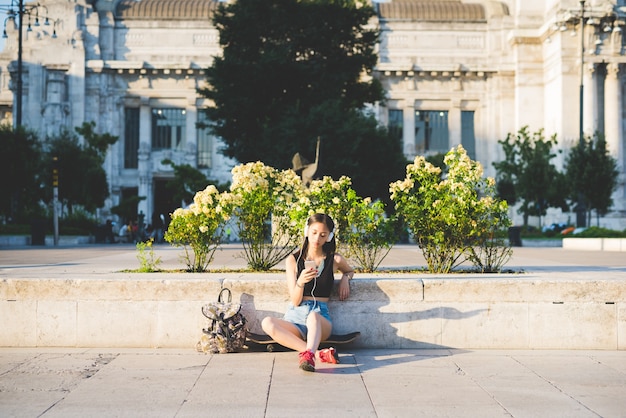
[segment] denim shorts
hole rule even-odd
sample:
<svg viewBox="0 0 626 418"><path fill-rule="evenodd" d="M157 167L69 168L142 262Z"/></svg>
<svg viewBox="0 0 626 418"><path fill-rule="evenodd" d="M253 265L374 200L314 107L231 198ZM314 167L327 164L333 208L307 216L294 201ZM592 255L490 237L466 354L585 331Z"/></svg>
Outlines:
<svg viewBox="0 0 626 418"><path fill-rule="evenodd" d="M317 312L329 321L332 322L330 316L328 306L326 302L322 302L310 300L303 300L299 306L295 307L291 304L290 304L288 309L283 318L283 319L296 325L300 331L302 337L306 340L307 330L306 321L310 312Z"/></svg>

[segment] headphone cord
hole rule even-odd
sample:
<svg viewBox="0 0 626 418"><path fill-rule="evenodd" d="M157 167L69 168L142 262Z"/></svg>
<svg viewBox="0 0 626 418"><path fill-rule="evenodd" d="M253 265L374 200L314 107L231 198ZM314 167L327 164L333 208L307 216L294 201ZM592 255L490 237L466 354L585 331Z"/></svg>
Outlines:
<svg viewBox="0 0 626 418"><path fill-rule="evenodd" d="M323 259L318 267L318 271L314 280L313 286L311 290L311 296L313 299L314 305L312 306L314 310L317 305L317 301L314 292L316 288L317 283L317 279L322 273L324 266L324 259ZM296 262L297 272L299 269L299 262L301 259L303 251L301 250L298 255ZM301 269L300 272L302 271Z"/></svg>

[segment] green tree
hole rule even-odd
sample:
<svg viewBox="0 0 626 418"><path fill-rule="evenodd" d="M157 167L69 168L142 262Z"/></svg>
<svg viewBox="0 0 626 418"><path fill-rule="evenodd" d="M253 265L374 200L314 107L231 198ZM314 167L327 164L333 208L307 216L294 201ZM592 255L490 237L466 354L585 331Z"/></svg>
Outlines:
<svg viewBox="0 0 626 418"><path fill-rule="evenodd" d="M96 123L92 121L90 122L84 122L82 126L75 128L75 131L85 139L87 149L94 151L103 163L110 145L112 145L117 142L118 138L119 137L106 133L99 134L95 132Z"/></svg>
<svg viewBox="0 0 626 418"><path fill-rule="evenodd" d="M546 140L542 129L531 133L526 125L520 129L516 135L509 133L505 140L500 140L505 156L504 160L493 164L497 172L497 186L499 197L505 200L510 206L520 201L521 205L518 211L524 218L524 225L527 225L529 216L545 216L548 207L557 207L567 211L565 199L567 195L564 176L557 170L552 161L556 156L551 149L557 144L556 135Z"/></svg>
<svg viewBox="0 0 626 418"><path fill-rule="evenodd" d="M617 177L619 173L617 167L617 161L608 153L606 141L603 135L597 134L593 137L586 137L582 142L571 148L566 160L566 176L570 199L576 203L581 203L586 210L587 226L590 222L592 209L596 211L597 222L599 226L599 218L607 214L613 203L612 194L617 186Z"/></svg>
<svg viewBox="0 0 626 418"><path fill-rule="evenodd" d="M314 160L317 138L322 139L317 177L349 175L360 193L380 197L388 197L387 183L401 175L406 162L398 139L391 138L386 131L378 126L373 115L363 112L364 106L384 99L380 82L369 75L377 60L375 49L379 32L367 24L375 12L369 5L349 0L240 0L219 7L214 16L214 23L219 32L223 54L216 57L207 72L208 87L198 90L214 104L207 111L210 129L225 142L224 154L243 163L259 161L279 169L291 168L292 158L297 151L309 160Z"/></svg>
<svg viewBox="0 0 626 418"><path fill-rule="evenodd" d="M48 139L48 151L51 157L56 155L59 174L59 199L68 210L69 214L72 214L74 206L78 205L91 212L103 206L105 200L109 195L108 181L103 166L108 146L116 142L118 138L107 134L95 134L95 122L88 122L75 130L84 137L84 144L81 144L77 135L67 131L61 132L58 136ZM51 172L52 157L46 160L47 171ZM51 185L47 189L51 190Z"/></svg>
<svg viewBox="0 0 626 418"><path fill-rule="evenodd" d="M15 130L10 125L0 125L0 140L4 149L0 156L0 196L0 216L18 223L27 222L33 217L42 215L42 208L39 203L43 196L43 192L40 186L43 177L52 175L51 171L43 172L41 164L42 153L39 141L33 132L25 130L21 127Z"/></svg>

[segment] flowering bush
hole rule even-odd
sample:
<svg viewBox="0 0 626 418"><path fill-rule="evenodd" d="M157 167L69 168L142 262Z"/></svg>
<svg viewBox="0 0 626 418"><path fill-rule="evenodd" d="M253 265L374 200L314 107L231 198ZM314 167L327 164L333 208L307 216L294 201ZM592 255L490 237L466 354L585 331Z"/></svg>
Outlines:
<svg viewBox="0 0 626 418"><path fill-rule="evenodd" d="M356 198L356 193L351 188L351 179L343 175L337 182L327 175L321 179L313 180L308 189L304 190L299 200L292 205L289 211L289 215L293 219L298 230L302 235L302 229L307 219L315 213L324 213L330 216L335 223L335 236L338 243L343 241L341 234L347 229L348 221L348 213L351 209Z"/></svg>
<svg viewBox="0 0 626 418"><path fill-rule="evenodd" d="M229 193L224 193L224 198L233 209L233 220L237 225L244 249L244 255L250 269L265 271L270 269L282 260L297 247L296 241L297 237L294 232L294 227L287 213L290 206L298 200L304 189L301 180L293 170L279 171L260 162L255 162L235 166L232 170L232 182Z"/></svg>
<svg viewBox="0 0 626 418"><path fill-rule="evenodd" d="M447 273L467 258L475 264L481 257L473 250L476 246L485 248L497 228L509 226L506 203L495 198L494 180L482 178L483 170L481 164L471 160L461 145L448 151L444 159L447 169L447 176L442 176L441 170L431 164L422 156L416 157L413 164L408 164L406 178L390 185L391 198L395 203L398 215L402 216L424 254L430 272Z"/></svg>
<svg viewBox="0 0 626 418"><path fill-rule="evenodd" d="M326 176L318 180L313 180L309 188L299 201L292 205L289 213L300 231L308 218L315 213L325 213L333 218L335 225L335 235L338 245L345 256L354 260L363 271L374 271L390 250L395 239L394 234L393 221L385 216L383 202L372 202L370 198L360 198L351 186L351 179L343 175L337 182L330 177Z"/></svg>
<svg viewBox="0 0 626 418"><path fill-rule="evenodd" d="M343 233L347 256L355 261L358 266L365 272L373 272L388 254L397 238L395 228L395 219L387 217L384 208L384 203L380 201L371 202L370 197L356 200L348 216L348 229Z"/></svg>
<svg viewBox="0 0 626 418"><path fill-rule="evenodd" d="M212 260L215 252L220 244L224 231L224 226L229 219L231 210L215 186L209 184L207 188L195 194L193 203L187 208L178 208L172 215L172 219L165 234L165 240L175 246L184 248L184 254L183 258L187 266L187 271L196 272L204 272Z"/></svg>
<svg viewBox="0 0 626 418"><path fill-rule="evenodd" d="M510 258L513 251L502 233L512 224L508 215L508 205L505 201L494 198L497 193L494 178L487 178L482 184L483 188L479 191L480 199L477 203L476 218L476 233L473 245L467 247L465 254L467 259L472 263L475 268L481 272L499 272L501 268Z"/></svg>

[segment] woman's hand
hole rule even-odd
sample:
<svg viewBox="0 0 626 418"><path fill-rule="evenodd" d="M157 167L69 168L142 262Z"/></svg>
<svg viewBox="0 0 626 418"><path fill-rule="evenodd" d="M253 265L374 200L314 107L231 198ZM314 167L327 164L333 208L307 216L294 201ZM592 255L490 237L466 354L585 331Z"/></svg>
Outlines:
<svg viewBox="0 0 626 418"><path fill-rule="evenodd" d="M296 285L300 287L304 287L305 284L313 280L314 280L317 275L317 270L312 268L308 269L303 269L300 274L300 275L296 281Z"/></svg>
<svg viewBox="0 0 626 418"><path fill-rule="evenodd" d="M347 262L345 258L339 254L335 254L334 265L342 274L338 289L339 297L341 301L348 299L350 295L350 281L354 275L354 271Z"/></svg>
<svg viewBox="0 0 626 418"><path fill-rule="evenodd" d="M348 299L350 295L350 283L349 285L350 280L349 276L345 275L343 275L341 280L340 281L338 290L339 294L339 297L341 301Z"/></svg>

